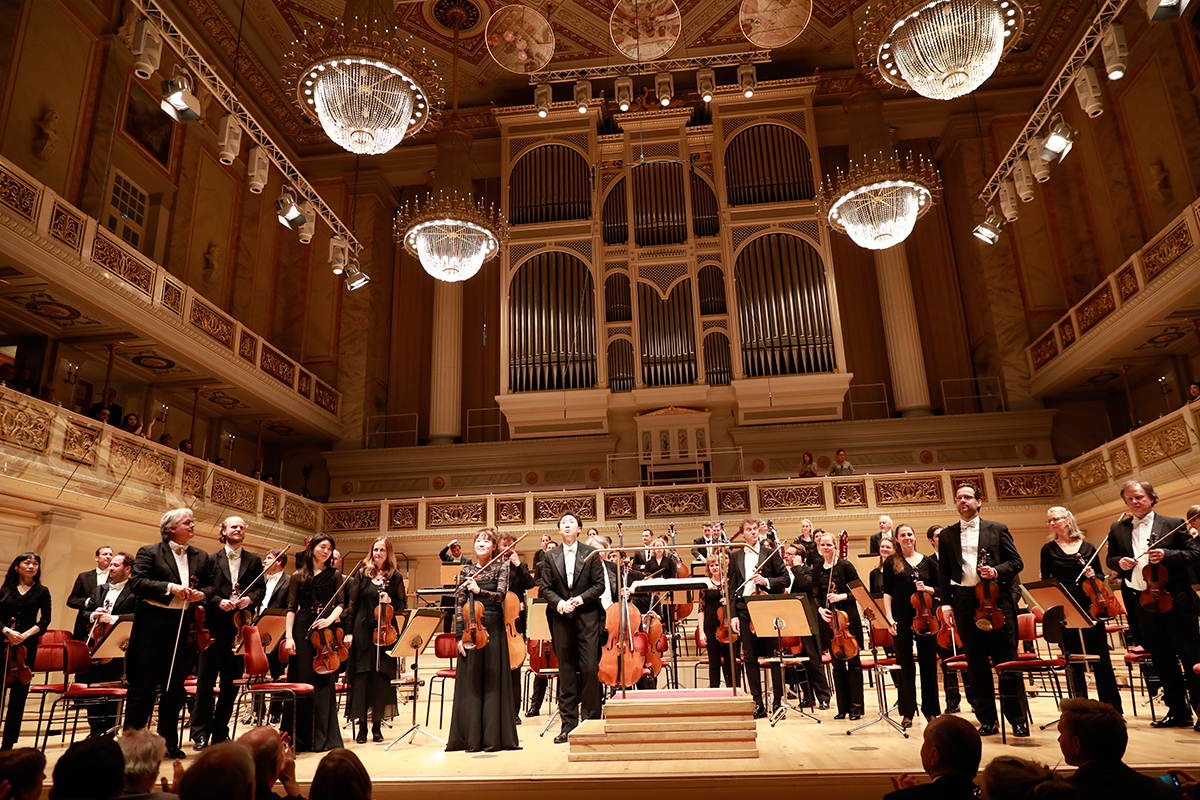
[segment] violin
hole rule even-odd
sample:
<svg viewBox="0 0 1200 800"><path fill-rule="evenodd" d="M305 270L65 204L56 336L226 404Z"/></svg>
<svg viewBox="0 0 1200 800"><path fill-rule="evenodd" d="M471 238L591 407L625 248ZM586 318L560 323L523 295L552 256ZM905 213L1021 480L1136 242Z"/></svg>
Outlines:
<svg viewBox="0 0 1200 800"><path fill-rule="evenodd" d="M836 608L830 604L829 610L831 617L829 622L832 632L830 651L832 656L841 660L848 660L857 657L860 651L860 645L858 640L849 629L849 617L847 612ZM847 531L842 531L839 540L839 560L845 558L848 552L848 535ZM830 569L830 574L826 597L833 592L833 580L837 561Z"/></svg>
<svg viewBox="0 0 1200 800"><path fill-rule="evenodd" d="M715 635L718 642L722 644L728 644L731 642L736 642L738 638L738 634L729 624L725 606L722 605L717 608L717 616L718 624Z"/></svg>
<svg viewBox="0 0 1200 800"><path fill-rule="evenodd" d="M389 602L385 603L381 600L385 594L385 590L381 587L379 591L380 601L374 612L375 626L372 636L373 643L378 646L392 646L398 637L395 625L395 613L393 605Z"/></svg>
<svg viewBox="0 0 1200 800"><path fill-rule="evenodd" d="M463 603L464 611L464 629L460 637L460 641L464 650L469 650L483 648L488 644L490 637L484 622L484 615L485 611L483 603L477 600L468 600Z"/></svg>
<svg viewBox="0 0 1200 800"><path fill-rule="evenodd" d="M662 668L662 659L669 642L668 637L664 636L662 621L657 613L651 611L642 616L641 629L647 639L646 663L649 667L653 676L657 678Z"/></svg>
<svg viewBox="0 0 1200 800"><path fill-rule="evenodd" d="M234 627L234 637L232 644L234 651L240 650L242 642L242 628L246 626L251 626L255 624L254 614L250 605L245 608L237 608L232 613L232 620ZM237 602L242 596L237 582L235 581L233 585L233 589L230 599Z"/></svg>
<svg viewBox="0 0 1200 800"><path fill-rule="evenodd" d="M963 645L956 626L947 619L943 608L939 606L936 611L936 617L940 624L940 629L936 635L936 639L938 646L945 650L951 651L957 655L958 651Z"/></svg>
<svg viewBox="0 0 1200 800"><path fill-rule="evenodd" d="M186 603L184 611L184 622L187 629L186 640L189 644L194 646L200 651L204 651L211 645L212 637L206 627L206 612L202 602ZM190 579L190 588L196 589L198 582L198 576L192 575Z"/></svg>
<svg viewBox="0 0 1200 800"><path fill-rule="evenodd" d="M7 645L6 650L6 661L3 686L21 685L29 685L32 679L32 670L28 664L28 651L26 645L23 643L15 645ZM16 620L14 616L10 621L9 627L15 630L16 626Z"/></svg>
<svg viewBox="0 0 1200 800"><path fill-rule="evenodd" d="M641 614L637 608L624 600L622 591L622 599L607 608L605 629L609 638L602 649L599 667L599 679L604 685L625 687L632 686L641 678L649 648L648 636L641 630ZM627 588L628 572L625 572L622 589Z"/></svg>
<svg viewBox="0 0 1200 800"><path fill-rule="evenodd" d="M1147 564L1142 569L1142 575L1147 587L1141 594L1140 601L1143 608L1147 611L1163 613L1169 612L1173 607L1173 599L1163 586L1169 579L1169 575L1165 567L1160 564Z"/></svg>
<svg viewBox="0 0 1200 800"><path fill-rule="evenodd" d="M340 626L335 625L321 629L316 629L311 632L310 639L315 651L313 662L313 671L319 675L334 674L340 667L342 662L348 658L349 652L343 642L344 634Z"/></svg>
<svg viewBox="0 0 1200 800"><path fill-rule="evenodd" d="M86 643L90 653L94 653L96 649L113 628L115 625L107 624L98 619L93 625L87 636ZM108 614L111 610L111 603L106 599L105 603L101 610L103 614Z"/></svg>
<svg viewBox="0 0 1200 800"><path fill-rule="evenodd" d="M1122 613L1119 603L1108 587L1105 581L1095 577L1088 578L1081 575L1083 583L1083 590L1090 602L1089 613L1094 619L1103 620L1117 617ZM1075 553L1076 559L1087 569L1088 563L1081 554Z"/></svg>
<svg viewBox="0 0 1200 800"><path fill-rule="evenodd" d="M1002 610L999 605L999 587L994 579L985 579L980 576L980 580L975 587L975 592L978 603L974 619L976 627L984 631L991 631L1001 628L1005 622ZM987 552L985 548L979 549L977 572L986 564Z"/></svg>
<svg viewBox="0 0 1200 800"><path fill-rule="evenodd" d="M941 625L938 618L934 613L932 596L925 591L915 591L910 599L914 614L912 623L914 635L935 635L939 632ZM920 579L915 567L910 564L909 566L914 583Z"/></svg>
<svg viewBox="0 0 1200 800"><path fill-rule="evenodd" d="M524 638L517 629L516 624L521 612L521 605L520 600L514 592L507 592L505 597L504 610L505 631L509 655L510 669L518 669L524 662L527 655L527 648Z"/></svg>

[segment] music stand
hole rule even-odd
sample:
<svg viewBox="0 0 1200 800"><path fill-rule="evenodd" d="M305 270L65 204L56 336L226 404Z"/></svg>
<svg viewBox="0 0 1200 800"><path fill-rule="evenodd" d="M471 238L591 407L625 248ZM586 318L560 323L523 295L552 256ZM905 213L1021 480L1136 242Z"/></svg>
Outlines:
<svg viewBox="0 0 1200 800"><path fill-rule="evenodd" d="M547 615L548 600L541 598L536 598L531 600L527 607L526 628L526 639L550 642L553 648L553 642ZM552 725L560 716L561 709L556 695L554 699L555 705L555 711L549 718L538 736L542 738ZM560 685L561 683L561 669L560 671Z"/></svg>
<svg viewBox="0 0 1200 800"><path fill-rule="evenodd" d="M851 594L862 609L863 615L871 623L868 633L876 677L875 683L879 713L875 719L847 731L847 736L882 721L888 724L905 738L909 738L907 730L898 722L889 716L890 709L887 702L884 675L878 666L879 660L879 652L874 630L890 628L884 610L859 579L851 581L848 585Z"/></svg>
<svg viewBox="0 0 1200 800"><path fill-rule="evenodd" d="M281 641L286 638L286 609L269 608L264 610L254 623L258 629L265 655L275 651ZM244 645L240 644L234 652L239 655L243 653Z"/></svg>
<svg viewBox="0 0 1200 800"><path fill-rule="evenodd" d="M446 741L425 730L417 720L417 708L419 701L419 688L423 683L419 677L419 656L436 634L443 621L443 612L430 609L414 609L409 615L403 631L399 635L395 644L388 653L389 657L396 658L412 656L413 662L413 681L412 726L384 747L384 751L388 750L401 740L412 735L408 743L413 744L416 733L421 733L445 745Z"/></svg>
<svg viewBox="0 0 1200 800"><path fill-rule="evenodd" d="M799 665L806 661L806 657L785 658L782 649L782 639L783 635L804 637L813 635L813 613L810 596L803 594L781 595L752 595L744 597L755 631L770 631L770 633L755 634L759 639L775 639L775 655L768 661L778 661L782 667L791 664ZM786 680L781 695L781 703L769 721L773 728L790 710L818 723L822 721L799 707L787 703Z"/></svg>
<svg viewBox="0 0 1200 800"><path fill-rule="evenodd" d="M1062 633L1059 643L1063 651L1064 660L1069 667L1072 658L1065 634L1067 629L1084 629L1093 627L1096 622L1069 591L1058 580L1050 579L1022 585L1027 600L1031 600L1043 613L1043 629L1048 624L1058 626ZM1072 671L1068 669L1066 674L1068 689L1071 696L1078 696ZM1057 620L1057 615L1051 616L1050 611L1055 608L1062 608L1062 618ZM1083 651L1080 655L1087 659L1086 645L1081 634L1080 640ZM1055 723L1058 719L1039 727L1043 730Z"/></svg>
<svg viewBox="0 0 1200 800"><path fill-rule="evenodd" d="M117 658L124 659L133 627L134 614L119 615L117 622L97 646L92 655L92 660L97 661Z"/></svg>
<svg viewBox="0 0 1200 800"><path fill-rule="evenodd" d="M456 563L452 564L440 564L440 580L444 587L455 586L458 584L462 569L464 565Z"/></svg>

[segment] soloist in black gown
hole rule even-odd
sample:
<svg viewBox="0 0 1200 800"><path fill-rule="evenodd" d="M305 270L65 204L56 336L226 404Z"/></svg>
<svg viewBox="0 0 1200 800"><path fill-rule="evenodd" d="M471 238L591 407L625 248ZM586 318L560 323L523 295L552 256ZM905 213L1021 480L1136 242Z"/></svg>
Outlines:
<svg viewBox="0 0 1200 800"><path fill-rule="evenodd" d="M288 665L288 682L312 684L315 690L310 696L300 695L296 701L295 748L297 752L322 752L343 746L336 708L336 674L319 675L312 669L315 651L308 631L319 613L341 587L343 576L338 570L326 568L302 586L294 577L290 584L288 610L294 612L293 637L297 652L291 656ZM345 608L347 603L344 595L330 607L340 604ZM288 727L286 717L283 726Z"/></svg>

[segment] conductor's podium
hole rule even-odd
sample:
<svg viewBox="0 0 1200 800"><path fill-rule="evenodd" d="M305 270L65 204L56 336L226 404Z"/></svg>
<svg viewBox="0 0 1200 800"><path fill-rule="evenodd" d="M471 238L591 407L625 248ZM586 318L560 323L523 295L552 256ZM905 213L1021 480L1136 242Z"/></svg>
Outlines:
<svg viewBox="0 0 1200 800"><path fill-rule="evenodd" d="M569 734L568 761L689 760L699 758L698 753L704 753L703 758L758 758L756 722L753 718L753 699L739 691L735 695L730 689L630 690L623 699L619 693L604 705L604 719L583 722Z"/></svg>

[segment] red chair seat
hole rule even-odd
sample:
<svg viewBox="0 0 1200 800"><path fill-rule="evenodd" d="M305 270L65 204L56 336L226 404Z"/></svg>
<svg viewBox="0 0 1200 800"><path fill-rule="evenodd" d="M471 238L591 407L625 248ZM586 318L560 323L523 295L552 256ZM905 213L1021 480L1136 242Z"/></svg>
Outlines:
<svg viewBox="0 0 1200 800"><path fill-rule="evenodd" d="M1131 664L1138 664L1144 660L1149 660L1150 657L1148 652L1139 647L1135 647L1126 652L1123 658L1126 663Z"/></svg>
<svg viewBox="0 0 1200 800"><path fill-rule="evenodd" d="M1020 659L1013 661L1003 662L995 666L996 671L1015 670L1044 669L1059 668L1065 665L1065 660L1060 658L1053 659Z"/></svg>
<svg viewBox="0 0 1200 800"><path fill-rule="evenodd" d="M440 677L453 679L456 678L456 669L440 669L435 674L436 677Z"/></svg>
<svg viewBox="0 0 1200 800"><path fill-rule="evenodd" d="M127 694L127 689L119 687L91 687L80 684L73 684L62 696L68 699L85 699L91 697L103 697L113 699L117 699L124 698Z"/></svg>
<svg viewBox="0 0 1200 800"><path fill-rule="evenodd" d="M47 684L31 685L29 691L32 693L39 693L62 694L66 691L72 691L77 689L86 688L86 684L78 683L72 683L64 685L63 683L58 683L54 684Z"/></svg>
<svg viewBox="0 0 1200 800"><path fill-rule="evenodd" d="M302 683L276 682L263 682L248 685L247 689L257 692L280 691L289 691L298 694L305 694L312 693L314 689L313 685Z"/></svg>
<svg viewBox="0 0 1200 800"><path fill-rule="evenodd" d="M1193 666L1193 671L1198 674L1200 674L1200 663L1198 663Z"/></svg>
<svg viewBox="0 0 1200 800"><path fill-rule="evenodd" d="M875 667L877 662L879 667L885 667L894 666L896 662L894 658L889 657L885 658L881 658L876 662L870 655L864 655L859 657L863 668L864 669L869 669Z"/></svg>
<svg viewBox="0 0 1200 800"><path fill-rule="evenodd" d="M1122 632L1129 629L1128 624L1109 624L1104 627L1107 634Z"/></svg>

